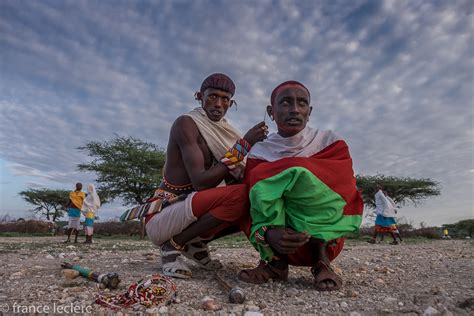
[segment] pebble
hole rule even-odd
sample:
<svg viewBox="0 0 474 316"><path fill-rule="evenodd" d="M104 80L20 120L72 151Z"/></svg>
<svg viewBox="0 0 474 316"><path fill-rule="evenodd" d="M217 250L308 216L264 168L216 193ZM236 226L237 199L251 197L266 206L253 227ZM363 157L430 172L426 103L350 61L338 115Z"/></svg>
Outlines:
<svg viewBox="0 0 474 316"><path fill-rule="evenodd" d="M262 316L265 315L261 313L256 311L246 311L244 314L244 316Z"/></svg>
<svg viewBox="0 0 474 316"><path fill-rule="evenodd" d="M161 315L162 314L168 313L168 307L166 306L161 306L158 311Z"/></svg>
<svg viewBox="0 0 474 316"><path fill-rule="evenodd" d="M255 312L260 310L261 309L257 306L253 305L248 305L247 308L248 311L251 311Z"/></svg>
<svg viewBox="0 0 474 316"><path fill-rule="evenodd" d="M150 314L158 314L159 312L159 308L157 307L152 307L154 308L149 308L145 310L145 313Z"/></svg>
<svg viewBox="0 0 474 316"><path fill-rule="evenodd" d="M347 297L351 297L353 298L358 297L360 293L358 291L350 289L350 290L347 291L346 294Z"/></svg>
<svg viewBox="0 0 474 316"><path fill-rule="evenodd" d="M430 306L424 310L423 315L424 316L428 316L437 315L439 314L438 310L434 308L431 306Z"/></svg>
<svg viewBox="0 0 474 316"><path fill-rule="evenodd" d="M63 276L68 279L74 279L80 275L79 271L78 271L71 269L63 269L62 272Z"/></svg>
<svg viewBox="0 0 474 316"><path fill-rule="evenodd" d="M391 304L397 302L397 299L392 297L388 297L384 298L383 302L389 304Z"/></svg>
<svg viewBox="0 0 474 316"><path fill-rule="evenodd" d="M217 311L223 308L222 307L222 306L212 298L207 296L202 299L202 308L207 311Z"/></svg>
<svg viewBox="0 0 474 316"><path fill-rule="evenodd" d="M378 278L374 280L374 283L377 285L384 285L385 283L386 282L382 279Z"/></svg>
<svg viewBox="0 0 474 316"><path fill-rule="evenodd" d="M347 303L343 301L343 302L340 303L340 307L344 309L348 308L349 304L348 306L348 303Z"/></svg>

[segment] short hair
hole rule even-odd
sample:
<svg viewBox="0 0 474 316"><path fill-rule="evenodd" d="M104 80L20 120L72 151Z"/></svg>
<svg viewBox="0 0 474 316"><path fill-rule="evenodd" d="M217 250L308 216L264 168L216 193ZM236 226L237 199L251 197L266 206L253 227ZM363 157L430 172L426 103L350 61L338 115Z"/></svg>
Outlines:
<svg viewBox="0 0 474 316"><path fill-rule="evenodd" d="M233 96L235 92L235 85L233 81L226 75L221 73L214 73L206 78L202 83L200 90L201 94L204 94L205 90L209 89L207 88L212 88L228 92L229 93Z"/></svg>
<svg viewBox="0 0 474 316"><path fill-rule="evenodd" d="M275 100L277 96L282 90L288 86L298 86L304 89L308 94L309 98L311 97L309 90L301 83L297 81L291 80L289 81L287 81L280 84L274 89L271 95L271 105L274 105Z"/></svg>

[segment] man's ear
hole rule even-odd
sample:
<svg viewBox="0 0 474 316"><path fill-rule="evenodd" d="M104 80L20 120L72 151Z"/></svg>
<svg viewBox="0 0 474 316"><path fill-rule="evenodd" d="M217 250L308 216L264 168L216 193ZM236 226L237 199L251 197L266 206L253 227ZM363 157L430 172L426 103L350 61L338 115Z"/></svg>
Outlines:
<svg viewBox="0 0 474 316"><path fill-rule="evenodd" d="M271 105L267 105L266 109L267 113L273 122L273 119L274 121L272 107Z"/></svg>
<svg viewBox="0 0 474 316"><path fill-rule="evenodd" d="M308 115L308 119L310 115L311 115L313 107L312 109L312 106L310 106L310 110Z"/></svg>
<svg viewBox="0 0 474 316"><path fill-rule="evenodd" d="M202 101L202 96L201 92L197 91L196 91L194 95L195 99L195 100L200 101Z"/></svg>

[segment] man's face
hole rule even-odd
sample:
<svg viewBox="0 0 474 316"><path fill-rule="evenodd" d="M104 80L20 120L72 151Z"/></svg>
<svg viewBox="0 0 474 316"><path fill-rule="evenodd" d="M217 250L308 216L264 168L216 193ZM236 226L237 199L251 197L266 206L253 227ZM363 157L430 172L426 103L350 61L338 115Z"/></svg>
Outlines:
<svg viewBox="0 0 474 316"><path fill-rule="evenodd" d="M225 115L232 102L231 99L232 96L231 93L216 89L212 88L209 88L204 91L202 98L202 106L208 117L213 121L220 121Z"/></svg>
<svg viewBox="0 0 474 316"><path fill-rule="evenodd" d="M82 184L81 183L77 183L76 186L76 190L78 191L82 190Z"/></svg>
<svg viewBox="0 0 474 316"><path fill-rule="evenodd" d="M312 108L309 104L309 95L303 88L297 87L288 87L280 92L275 99L275 104L270 107L269 114L273 116L278 129L278 134L284 137L289 137L294 135L304 129L306 125L312 110Z"/></svg>

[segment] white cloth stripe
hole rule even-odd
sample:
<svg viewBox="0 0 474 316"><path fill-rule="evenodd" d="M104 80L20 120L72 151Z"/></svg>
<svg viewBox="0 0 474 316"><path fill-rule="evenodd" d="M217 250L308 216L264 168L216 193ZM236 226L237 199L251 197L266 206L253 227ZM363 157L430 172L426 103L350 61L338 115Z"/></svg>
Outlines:
<svg viewBox="0 0 474 316"><path fill-rule="evenodd" d="M256 143L251 149L248 158L264 160L271 162L288 157L309 157L319 152L340 139L338 136L331 131L321 131L307 126L296 135L289 137L283 137L276 133L271 133L265 141Z"/></svg>

